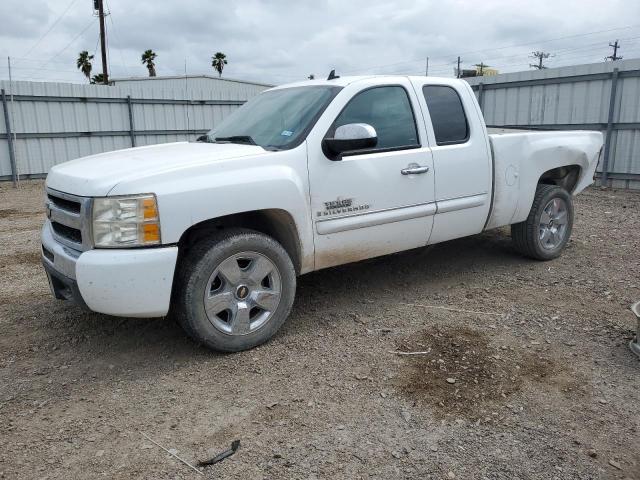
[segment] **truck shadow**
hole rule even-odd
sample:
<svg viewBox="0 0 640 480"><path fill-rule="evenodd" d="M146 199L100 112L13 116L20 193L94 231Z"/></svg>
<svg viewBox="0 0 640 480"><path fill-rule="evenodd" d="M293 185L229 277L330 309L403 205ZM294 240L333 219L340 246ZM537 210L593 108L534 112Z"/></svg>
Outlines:
<svg viewBox="0 0 640 480"><path fill-rule="evenodd" d="M481 282L483 278L525 268L529 265L540 263L521 256L513 249L509 235L503 229L413 250L319 271L300 277L298 283L298 291L292 319L285 328L293 331L299 327L296 317L304 316L306 308L316 309L325 302L333 306L342 302L355 304L359 301L375 302L380 297L396 296L398 302L415 300L416 296L436 295L450 287Z"/></svg>
<svg viewBox="0 0 640 480"><path fill-rule="evenodd" d="M62 377L68 382L85 377L94 377L106 381L117 379L126 372L127 376L151 378L176 369L179 365L229 361L234 357L209 351L188 338L179 326L170 318L148 319L117 318L83 311L65 302L58 302L44 294L11 299L12 304L7 304L8 318L12 319L7 335L2 343L6 356L22 357L24 367L32 371L49 371L56 365L76 365L74 369L67 369ZM284 350L296 348L296 335L330 334L330 330L314 317L333 309L338 322L350 310L358 310L358 300L367 299L374 304L382 296L391 296L399 301L409 293L423 291L435 293L449 285L467 282L471 279L508 271L514 266L521 268L529 262L516 254L511 247L509 237L502 232L491 232L438 245L333 268L299 277L297 296L291 316L276 338L261 348ZM7 339L28 333L23 345L14 345ZM261 353L259 349L247 354L240 354L240 361Z"/></svg>

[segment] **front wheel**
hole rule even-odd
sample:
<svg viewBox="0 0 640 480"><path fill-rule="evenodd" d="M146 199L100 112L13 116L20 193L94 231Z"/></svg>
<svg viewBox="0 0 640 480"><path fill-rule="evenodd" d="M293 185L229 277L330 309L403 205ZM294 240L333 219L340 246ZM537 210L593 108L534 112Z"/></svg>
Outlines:
<svg viewBox="0 0 640 480"><path fill-rule="evenodd" d="M173 307L180 324L193 339L215 350L230 352L245 350L262 344L274 335L288 317L294 299L296 287L296 275L290 258L282 246L271 238L258 232L248 230L232 229L201 241L192 248L181 262L176 277L176 293Z"/></svg>
<svg viewBox="0 0 640 480"><path fill-rule="evenodd" d="M571 195L566 190L554 185L539 184L537 188L532 207L527 219L511 226L511 233L515 248L524 255L539 260L550 260L558 257L568 242L572 231L574 213Z"/></svg>

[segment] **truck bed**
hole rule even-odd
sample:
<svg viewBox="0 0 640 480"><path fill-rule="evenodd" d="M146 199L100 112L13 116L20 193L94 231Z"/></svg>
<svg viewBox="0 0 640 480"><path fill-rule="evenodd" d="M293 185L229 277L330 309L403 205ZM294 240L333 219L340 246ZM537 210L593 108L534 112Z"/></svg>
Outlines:
<svg viewBox="0 0 640 480"><path fill-rule="evenodd" d="M576 181L572 182L571 193L577 194L592 183L602 144L602 133L593 131L539 131L512 129L488 128L494 168L493 207L485 229L495 228L523 221L527 218L533 199L537 185L543 173L558 168L558 174L563 175L569 171L578 169Z"/></svg>

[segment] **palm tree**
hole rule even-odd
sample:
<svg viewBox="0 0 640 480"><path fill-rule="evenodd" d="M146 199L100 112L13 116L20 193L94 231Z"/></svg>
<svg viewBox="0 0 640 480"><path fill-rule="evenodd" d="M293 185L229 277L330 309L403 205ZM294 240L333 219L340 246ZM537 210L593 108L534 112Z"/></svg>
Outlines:
<svg viewBox="0 0 640 480"><path fill-rule="evenodd" d="M87 79L90 79L92 67L91 61L94 57L94 55L89 55L87 51L81 51L78 58L76 63L79 70L85 75Z"/></svg>
<svg viewBox="0 0 640 480"><path fill-rule="evenodd" d="M104 84L104 76L101 72L100 74L97 74L92 77L90 83L93 84Z"/></svg>
<svg viewBox="0 0 640 480"><path fill-rule="evenodd" d="M221 76L225 65L228 63L226 59L226 55L225 54L221 52L217 52L212 58L212 66L219 74L219 76Z"/></svg>
<svg viewBox="0 0 640 480"><path fill-rule="evenodd" d="M150 49L148 49L142 54L141 59L142 64L146 64L146 66L149 72L149 77L155 77L156 75L155 65L154 61L157 56L157 54Z"/></svg>

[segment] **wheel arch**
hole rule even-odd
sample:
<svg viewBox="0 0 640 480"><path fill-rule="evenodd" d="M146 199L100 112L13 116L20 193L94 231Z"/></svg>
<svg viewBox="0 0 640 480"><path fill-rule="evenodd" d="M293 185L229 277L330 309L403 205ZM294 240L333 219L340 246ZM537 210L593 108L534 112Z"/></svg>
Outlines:
<svg viewBox="0 0 640 480"><path fill-rule="evenodd" d="M290 257L295 269L296 274L300 274L302 267L302 247L299 233L292 215L284 209L264 209L237 213L205 220L193 225L183 232L178 242L179 252L178 260L189 251L192 246L200 240L209 236L214 232L230 228L245 228L259 232L271 237L280 243Z"/></svg>
<svg viewBox="0 0 640 480"><path fill-rule="evenodd" d="M537 184L543 184L556 185L563 188L569 193L573 193L581 176L582 166L575 164L553 168L542 173L538 180Z"/></svg>

